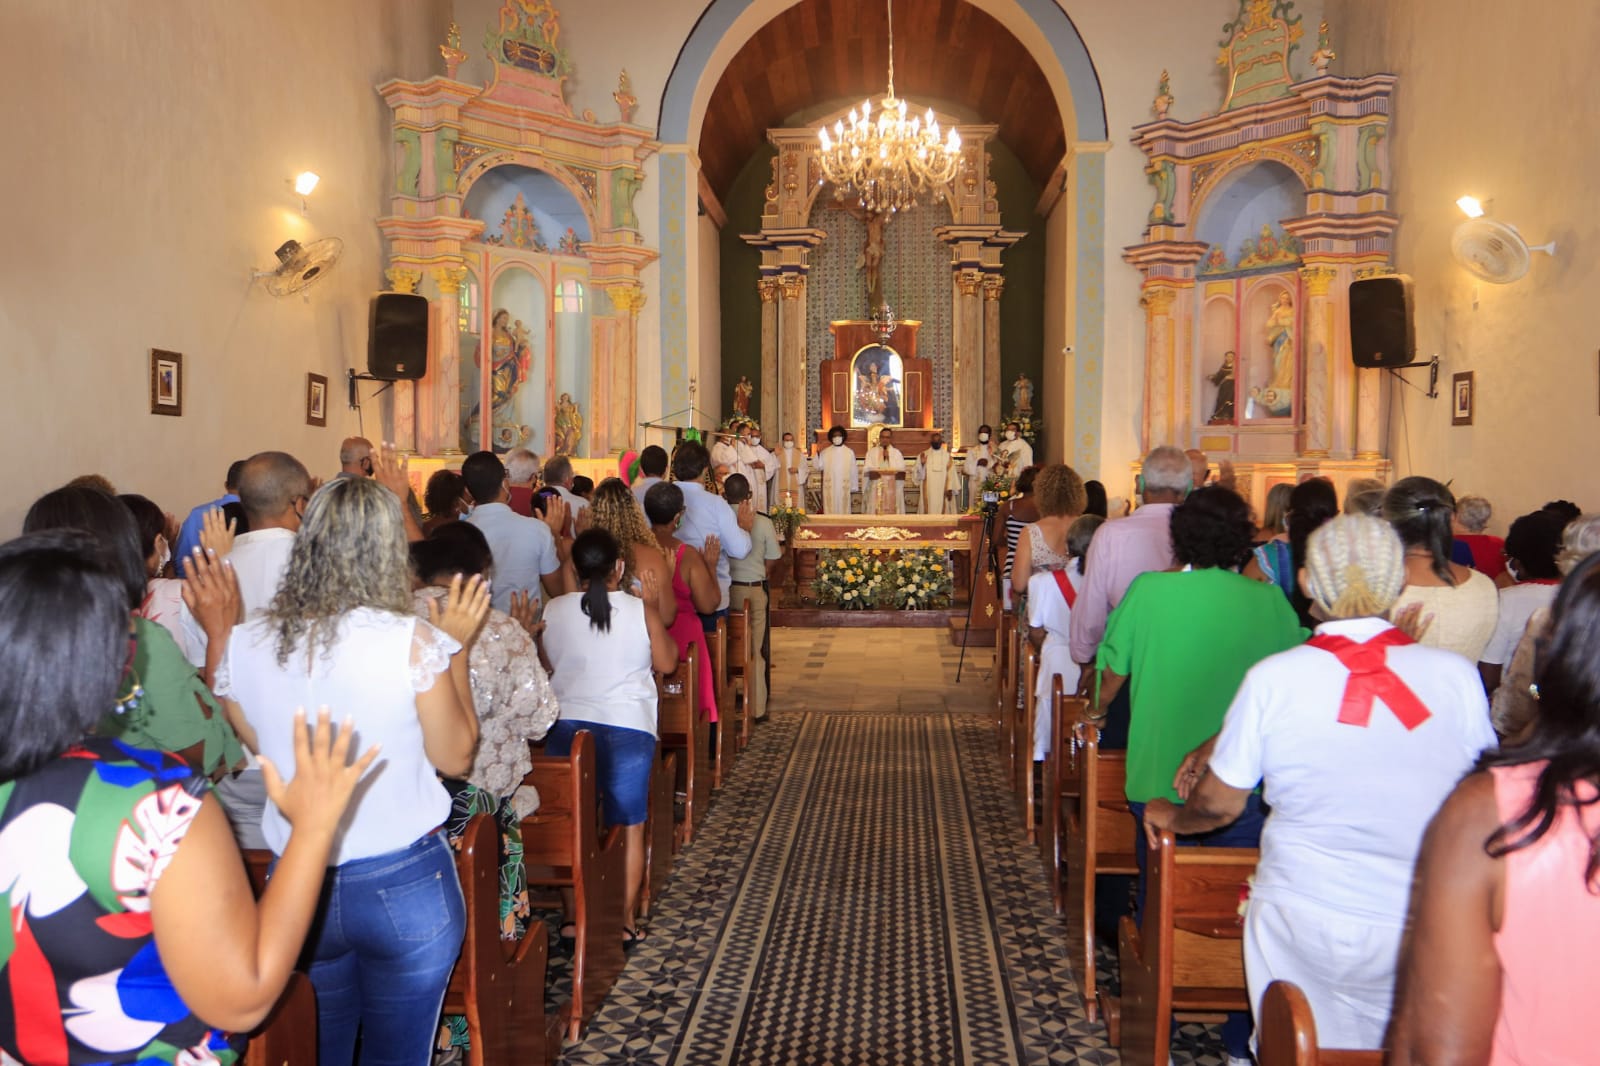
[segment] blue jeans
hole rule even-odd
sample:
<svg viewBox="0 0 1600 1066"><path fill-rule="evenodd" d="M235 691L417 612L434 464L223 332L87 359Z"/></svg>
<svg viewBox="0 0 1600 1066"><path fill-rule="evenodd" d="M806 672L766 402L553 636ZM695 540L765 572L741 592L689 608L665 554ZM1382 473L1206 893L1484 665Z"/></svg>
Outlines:
<svg viewBox="0 0 1600 1066"><path fill-rule="evenodd" d="M320 1065L345 1066L352 1063L359 1032L361 1066L428 1066L440 1019L443 997L465 934L465 910L452 852L443 834L434 832L399 850L330 869L310 938L312 961L310 972L317 996Z"/></svg>
<svg viewBox="0 0 1600 1066"><path fill-rule="evenodd" d="M1208 833L1177 838L1178 846L1234 847L1258 848L1265 817L1260 792L1251 792L1244 810L1235 822ZM1146 803L1129 801L1129 807L1136 824L1135 850L1136 862L1139 871L1136 892L1135 921L1142 921L1147 883L1148 847L1144 832L1143 815ZM1228 1055L1247 1059L1250 1054L1249 1044L1252 1031L1250 1012L1229 1012L1220 1032Z"/></svg>

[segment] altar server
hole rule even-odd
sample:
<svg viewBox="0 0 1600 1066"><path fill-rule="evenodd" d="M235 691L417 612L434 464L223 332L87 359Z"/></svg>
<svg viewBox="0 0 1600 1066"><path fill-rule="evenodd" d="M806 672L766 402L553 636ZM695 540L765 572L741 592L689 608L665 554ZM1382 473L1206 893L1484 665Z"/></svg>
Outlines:
<svg viewBox="0 0 1600 1066"><path fill-rule="evenodd" d="M926 514L940 514L955 513L959 508L954 496L958 485L958 470L949 451L945 447L942 433L935 432L930 442L930 447L920 455L915 472L916 481L921 487L920 512Z"/></svg>
<svg viewBox="0 0 1600 1066"><path fill-rule="evenodd" d="M735 432L717 431L710 449L710 461L718 484L731 473L740 472L737 448L734 439L737 426Z"/></svg>
<svg viewBox="0 0 1600 1066"><path fill-rule="evenodd" d="M771 485L769 505L805 508L805 486L810 474L810 464L805 452L796 445L793 432L783 433L781 448L775 457L776 462L775 475Z"/></svg>
<svg viewBox="0 0 1600 1066"><path fill-rule="evenodd" d="M768 483L775 470L776 460L772 452L763 446L759 426L747 422L741 430L736 447L740 469L748 481L755 510L764 513L768 507Z"/></svg>
<svg viewBox="0 0 1600 1066"><path fill-rule="evenodd" d="M892 431L886 427L881 430L876 445L869 449L865 464L868 489L864 507L866 514L904 514L904 487L906 476L906 465L903 455L892 443Z"/></svg>
<svg viewBox="0 0 1600 1066"><path fill-rule="evenodd" d="M830 445L821 452L818 461L823 477L823 514L851 514L851 495L859 488L859 477L856 457L851 449L845 446L845 429L836 425L829 432Z"/></svg>
<svg viewBox="0 0 1600 1066"><path fill-rule="evenodd" d="M991 437L991 427L986 424L979 427L976 444L969 443L962 469L966 481L967 501L969 505L977 504L981 498L981 486L984 479L992 472L995 456L990 443Z"/></svg>
<svg viewBox="0 0 1600 1066"><path fill-rule="evenodd" d="M1004 438L997 448L999 458L1013 478L1034 463L1033 447L1022 437L1020 423L1012 422L1005 427Z"/></svg>

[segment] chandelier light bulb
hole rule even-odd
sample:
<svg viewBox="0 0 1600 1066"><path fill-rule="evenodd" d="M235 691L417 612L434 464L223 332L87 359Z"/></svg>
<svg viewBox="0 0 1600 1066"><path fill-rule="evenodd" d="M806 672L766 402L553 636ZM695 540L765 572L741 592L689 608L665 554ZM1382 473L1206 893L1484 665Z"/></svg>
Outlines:
<svg viewBox="0 0 1600 1066"><path fill-rule="evenodd" d="M299 173L294 180L293 187L296 194L303 197L308 196L312 193L320 181L320 176L310 170Z"/></svg>

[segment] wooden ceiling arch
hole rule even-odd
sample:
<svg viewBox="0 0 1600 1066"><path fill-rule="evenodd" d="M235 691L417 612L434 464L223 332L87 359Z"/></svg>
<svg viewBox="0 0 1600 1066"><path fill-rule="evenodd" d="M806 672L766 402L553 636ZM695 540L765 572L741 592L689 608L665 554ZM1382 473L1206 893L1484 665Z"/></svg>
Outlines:
<svg viewBox="0 0 1600 1066"><path fill-rule="evenodd" d="M879 0L801 0L762 27L736 54L719 80L708 103L698 150L704 176L717 198L725 198L738 173L765 141L767 130L817 105L871 97L875 106L885 89L888 56L886 8ZM1027 48L996 19L965 0L899 0L894 9L896 95L924 108L944 101L969 108L978 120L998 124L999 138L1014 152L1038 185L1043 187L1066 152L1065 133L1057 103L1045 75Z"/></svg>

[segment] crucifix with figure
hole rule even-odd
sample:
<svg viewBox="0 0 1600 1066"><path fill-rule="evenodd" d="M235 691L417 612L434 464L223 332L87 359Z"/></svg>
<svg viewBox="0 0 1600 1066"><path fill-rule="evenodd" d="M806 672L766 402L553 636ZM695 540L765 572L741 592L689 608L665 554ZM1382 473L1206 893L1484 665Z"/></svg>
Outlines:
<svg viewBox="0 0 1600 1066"><path fill-rule="evenodd" d="M856 267L859 272L863 270L869 313L885 305L882 278L882 263L885 252L885 230L889 217L889 213L869 211L858 204L843 203L840 208L865 224L866 233Z"/></svg>

